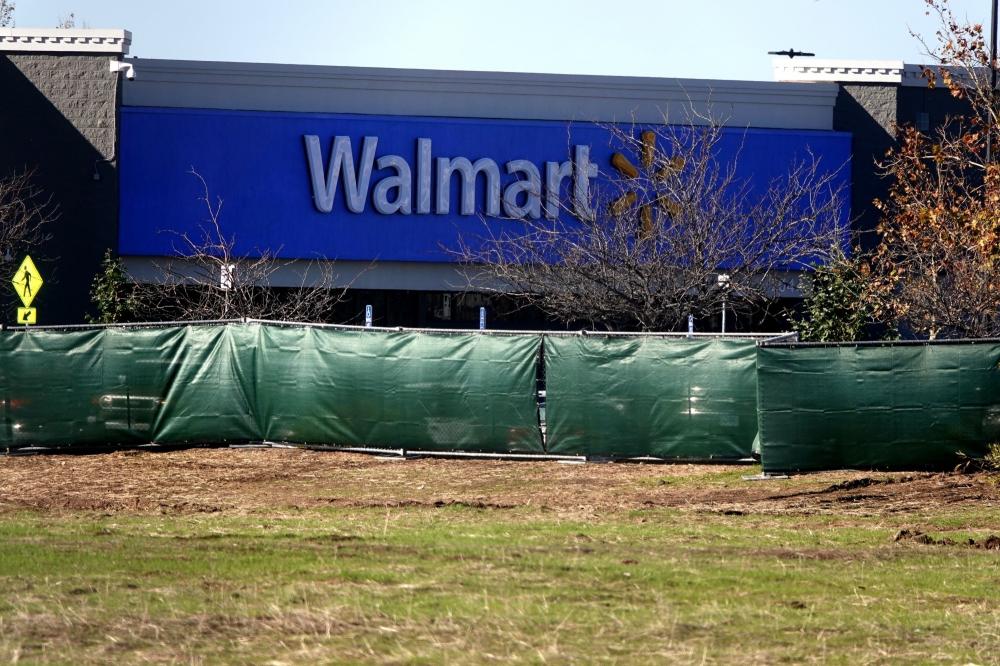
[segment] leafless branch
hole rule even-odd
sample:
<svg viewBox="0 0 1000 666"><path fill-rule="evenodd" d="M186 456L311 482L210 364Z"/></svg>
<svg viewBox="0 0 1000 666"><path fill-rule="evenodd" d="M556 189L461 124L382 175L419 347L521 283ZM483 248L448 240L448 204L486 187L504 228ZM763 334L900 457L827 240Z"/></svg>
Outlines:
<svg viewBox="0 0 1000 666"><path fill-rule="evenodd" d="M0 179L0 261L12 259L37 247L50 238L48 227L59 215L51 196L45 193L33 183L34 171L26 170Z"/></svg>
<svg viewBox="0 0 1000 666"><path fill-rule="evenodd" d="M298 270L298 286L280 289L273 284L277 272L294 270L292 262L278 259L281 248L258 250L248 257L235 252L237 238L225 232L222 221L223 200L210 195L208 183L193 167L190 172L201 183L202 195L198 198L205 206L208 215L196 234L178 233L172 258L155 264L158 273L157 280L137 286L140 307L149 316L157 319L190 320L253 318L314 322L325 321L336 304L343 299L349 286L336 287L337 277L333 262L318 258Z"/></svg>

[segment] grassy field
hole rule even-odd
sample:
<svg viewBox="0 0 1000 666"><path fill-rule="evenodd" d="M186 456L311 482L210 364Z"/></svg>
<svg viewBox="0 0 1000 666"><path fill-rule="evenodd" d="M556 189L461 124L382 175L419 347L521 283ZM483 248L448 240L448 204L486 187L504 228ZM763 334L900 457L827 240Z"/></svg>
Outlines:
<svg viewBox="0 0 1000 666"><path fill-rule="evenodd" d="M567 662L798 663L996 663L1000 655L1000 551L966 544L1000 533L997 484L985 475L809 475L784 481L746 482L740 477L757 469L457 461L384 463L357 456L295 452L231 452L224 450L120 457L55 457L0 460L0 659L7 661L84 663L129 662L249 663L385 662L396 663ZM101 467L153 471L113 494L96 479ZM72 497L63 503L39 502L26 480L33 473L48 475L50 497ZM314 470L311 478L268 479L252 472L282 465ZM938 545L894 537L900 529L917 530L952 543ZM189 461L198 464L194 482L183 474ZM579 481L576 493L557 492L569 480ZM258 494L263 484L279 490L269 499ZM118 498L108 505L86 503L106 495ZM172 486L184 502L170 504Z"/></svg>

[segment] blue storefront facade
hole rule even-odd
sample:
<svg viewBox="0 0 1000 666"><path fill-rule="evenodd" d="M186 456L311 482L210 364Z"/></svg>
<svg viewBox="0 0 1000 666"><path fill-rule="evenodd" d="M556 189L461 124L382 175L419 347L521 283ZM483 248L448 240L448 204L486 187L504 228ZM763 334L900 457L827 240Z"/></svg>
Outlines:
<svg viewBox="0 0 1000 666"><path fill-rule="evenodd" d="M236 254L252 257L265 250L282 259L318 259L365 262L455 263L460 240L483 234L513 234L523 227L517 218L565 215L566 201L599 199L601 189L610 187L612 153L621 149L610 126L601 123L525 120L125 107L121 112L119 252L126 256L168 256L176 250L176 234L197 235L205 220L202 182L192 172L202 176L212 198L222 200L221 223L236 242ZM793 165L809 157L819 157L821 169L837 174L841 187L849 187L850 135L840 132L794 129L727 128L715 147L721 164L734 164L739 182L750 183L751 193L761 193ZM617 131L640 133L651 125L618 125ZM846 231L847 209L841 221Z"/></svg>

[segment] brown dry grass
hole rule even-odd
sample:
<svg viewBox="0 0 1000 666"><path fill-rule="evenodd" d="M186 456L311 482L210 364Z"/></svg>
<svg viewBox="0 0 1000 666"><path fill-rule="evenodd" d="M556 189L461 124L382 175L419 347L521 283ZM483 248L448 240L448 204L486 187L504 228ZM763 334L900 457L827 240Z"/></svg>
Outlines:
<svg viewBox="0 0 1000 666"><path fill-rule="evenodd" d="M0 512L24 509L142 513L252 512L292 508L437 506L457 504L496 509L532 507L567 513L586 513L666 507L738 513L879 513L912 511L929 506L952 505L999 506L1000 490L987 474L880 473L841 471L796 476L787 480L748 482L741 478L758 470L751 466L631 464L566 464L550 461L513 461L454 459L409 459L285 448L265 449L199 448L167 451L132 450L105 454L0 457Z"/></svg>

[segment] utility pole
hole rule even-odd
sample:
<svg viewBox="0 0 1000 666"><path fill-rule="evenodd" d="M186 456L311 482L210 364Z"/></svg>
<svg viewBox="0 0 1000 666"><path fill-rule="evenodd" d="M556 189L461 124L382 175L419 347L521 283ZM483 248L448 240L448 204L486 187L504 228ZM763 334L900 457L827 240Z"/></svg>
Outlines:
<svg viewBox="0 0 1000 666"><path fill-rule="evenodd" d="M997 36L998 14L998 0L992 0L991 23L991 45L990 49L991 69L991 91L995 91L997 83L997 69L996 65L997 51Z"/></svg>
<svg viewBox="0 0 1000 666"><path fill-rule="evenodd" d="M998 0L992 0L991 22L990 45L990 117L987 137L986 156L986 160L987 164L991 163L993 124L993 110L995 106L995 99L997 83L997 36L998 14Z"/></svg>

